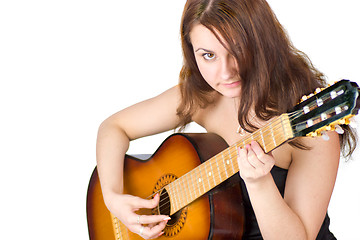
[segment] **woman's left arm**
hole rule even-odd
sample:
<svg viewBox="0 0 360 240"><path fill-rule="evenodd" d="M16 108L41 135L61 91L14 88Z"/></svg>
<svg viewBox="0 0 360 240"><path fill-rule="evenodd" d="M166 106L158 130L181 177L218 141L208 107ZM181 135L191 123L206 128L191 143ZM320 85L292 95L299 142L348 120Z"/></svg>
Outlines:
<svg viewBox="0 0 360 240"><path fill-rule="evenodd" d="M340 148L339 137L336 132L327 132L330 138L327 142L321 138L304 138L304 143L312 148L309 150L302 150L294 148L292 155L292 163L290 166L286 183L284 199L291 209L298 215L304 226L307 234L307 239L315 239L324 220L328 207L335 183L340 159Z"/></svg>
<svg viewBox="0 0 360 240"><path fill-rule="evenodd" d="M335 183L340 155L339 136L334 132L329 132L329 140L325 141L321 138L305 138L301 140L312 149L308 150L302 150L294 147L291 153L292 161L288 173L285 189L284 198L280 194L270 173L270 171L275 162L274 158L269 154L265 154L257 143L253 143L245 149L239 150L239 164L240 174L245 181L250 198L262 235L264 239L315 239L319 231L324 219Z"/></svg>

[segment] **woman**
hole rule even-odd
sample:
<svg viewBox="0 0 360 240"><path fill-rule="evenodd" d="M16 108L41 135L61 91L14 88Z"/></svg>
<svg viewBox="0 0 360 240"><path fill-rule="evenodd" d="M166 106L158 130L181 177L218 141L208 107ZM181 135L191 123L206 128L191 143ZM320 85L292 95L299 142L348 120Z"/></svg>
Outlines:
<svg viewBox="0 0 360 240"><path fill-rule="evenodd" d="M149 100L136 104L117 113L105 120L99 128L97 147L98 170L105 203L110 211L132 231L147 239L155 238L161 235L169 217L164 215L140 216L135 213L138 208L154 208L159 202L158 194L151 200L141 199L135 196L122 194L123 186L123 169L124 156L131 140L177 128L183 129L185 125L193 121L201 125L209 132L216 133L231 145L246 135L263 126L273 118L291 109L303 95L325 85L322 74L316 70L306 56L292 46L278 21L265 0L188 0L184 9L181 26L181 34L184 62L180 75L180 84ZM329 219L326 213L335 182L341 149L348 143L351 152L353 148L349 141L353 136L352 131L345 126L345 134L340 136L334 132L329 132L329 141L318 138L297 139L281 146L267 155L255 141L241 149L238 149L238 161L246 210L246 224L243 239L335 239L328 229ZM146 121L142 116L148 111ZM151 224L145 228L141 224Z"/></svg>

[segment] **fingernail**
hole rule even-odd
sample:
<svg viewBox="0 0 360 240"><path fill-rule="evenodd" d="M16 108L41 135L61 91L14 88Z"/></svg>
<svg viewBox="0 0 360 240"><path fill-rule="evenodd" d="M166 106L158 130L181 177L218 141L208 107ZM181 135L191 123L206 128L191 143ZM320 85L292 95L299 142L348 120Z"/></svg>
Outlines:
<svg viewBox="0 0 360 240"><path fill-rule="evenodd" d="M159 237L165 233L163 232L162 232L157 236Z"/></svg>
<svg viewBox="0 0 360 240"><path fill-rule="evenodd" d="M164 221L171 220L171 218L169 217L167 217L163 219Z"/></svg>

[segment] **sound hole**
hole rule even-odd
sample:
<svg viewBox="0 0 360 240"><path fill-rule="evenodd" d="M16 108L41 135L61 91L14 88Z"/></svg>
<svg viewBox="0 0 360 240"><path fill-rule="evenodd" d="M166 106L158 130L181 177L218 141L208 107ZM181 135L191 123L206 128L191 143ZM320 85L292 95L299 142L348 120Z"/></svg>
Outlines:
<svg viewBox="0 0 360 240"><path fill-rule="evenodd" d="M170 216L170 212L171 208L169 196L166 190L167 189L163 189L160 195L160 200L158 208L161 215L166 215ZM169 222L166 224L170 226L175 224L179 219L181 215L181 211L179 211L172 215L171 216L171 220L167 221Z"/></svg>
<svg viewBox="0 0 360 240"><path fill-rule="evenodd" d="M163 189L160 195L160 199L158 208L159 210L159 214L166 215L170 215L171 209L169 208L171 208L169 196L166 190L167 189Z"/></svg>
<svg viewBox="0 0 360 240"><path fill-rule="evenodd" d="M178 178L172 174L168 174L161 177L157 182L153 192L155 193L160 192L160 198L159 205L153 210L153 214L158 214L167 215L171 217L171 220L168 221L167 225L164 230L164 235L168 237L172 237L176 235L180 232L184 225L186 220L187 214L187 209L186 207L182 209L170 216L171 209L171 200L168 192L164 187Z"/></svg>

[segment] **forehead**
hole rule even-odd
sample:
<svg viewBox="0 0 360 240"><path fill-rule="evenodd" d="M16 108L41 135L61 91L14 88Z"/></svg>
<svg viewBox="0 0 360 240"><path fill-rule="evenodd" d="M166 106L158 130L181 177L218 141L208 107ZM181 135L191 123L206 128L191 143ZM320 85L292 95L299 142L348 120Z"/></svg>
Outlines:
<svg viewBox="0 0 360 240"><path fill-rule="evenodd" d="M222 50L226 48L224 48L223 43L225 42L221 35L215 30L216 34L218 35L219 39L217 37L213 32L203 25L201 24L195 24L191 30L190 33L190 40L194 48L194 50L199 47L211 50L220 49Z"/></svg>

